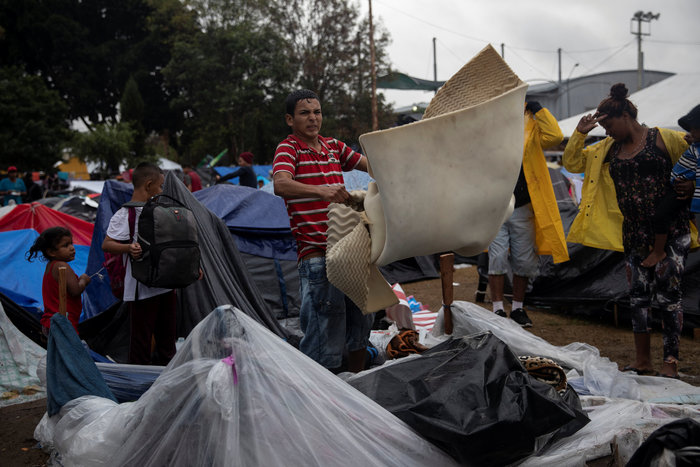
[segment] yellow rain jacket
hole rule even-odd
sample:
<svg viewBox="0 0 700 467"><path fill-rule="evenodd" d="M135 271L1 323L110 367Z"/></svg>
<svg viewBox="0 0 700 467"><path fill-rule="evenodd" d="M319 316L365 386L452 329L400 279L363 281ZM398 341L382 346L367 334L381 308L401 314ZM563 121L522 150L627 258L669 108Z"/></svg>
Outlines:
<svg viewBox="0 0 700 467"><path fill-rule="evenodd" d="M565 149L563 156L563 165L569 171L575 173L585 172L579 212L571 226L567 241L601 249L623 251L622 232L623 217L618 207L614 183L610 175L609 164L603 162L613 143L613 139L609 137L599 142L584 148L585 135L575 130ZM675 164L687 147L683 133L661 128L659 130L670 157ZM695 247L697 243L694 239L691 246ZM695 230L692 224L690 230ZM690 237L695 239L696 235Z"/></svg>
<svg viewBox="0 0 700 467"><path fill-rule="evenodd" d="M563 139L563 135L556 120L547 108L543 108L534 115L528 112L525 115L525 138L523 158L523 171L526 179L535 219L537 252L541 255L552 255L554 263L564 262L569 260L568 250L558 207L543 150L557 146Z"/></svg>

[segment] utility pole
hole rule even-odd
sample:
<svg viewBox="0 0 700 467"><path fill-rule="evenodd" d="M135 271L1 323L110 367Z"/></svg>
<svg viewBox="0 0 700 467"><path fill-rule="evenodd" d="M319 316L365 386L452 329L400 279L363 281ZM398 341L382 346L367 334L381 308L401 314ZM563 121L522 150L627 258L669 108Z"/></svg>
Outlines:
<svg viewBox="0 0 700 467"><path fill-rule="evenodd" d="M644 84L643 75L644 63L643 63L642 40L642 36L647 36L651 35L650 26L651 21L660 18L660 13L655 14L649 11L645 13L640 10L635 13L631 19L630 28L630 33L637 36L638 51L637 64L637 90L642 89ZM642 22L649 23L649 32L642 32ZM637 28L636 33L633 29L635 20L637 23Z"/></svg>
<svg viewBox="0 0 700 467"><path fill-rule="evenodd" d="M370 45L371 69L371 100L372 122L372 130L376 132L379 128L378 122L377 99L376 92L377 88L376 77L375 52L373 28L372 5L372 0L369 0L369 23Z"/></svg>
<svg viewBox="0 0 700 467"><path fill-rule="evenodd" d="M434 61L433 65L434 71L434 93L436 94L438 89L437 80L437 71L436 50L436 39L434 36L432 40L433 44L433 57Z"/></svg>

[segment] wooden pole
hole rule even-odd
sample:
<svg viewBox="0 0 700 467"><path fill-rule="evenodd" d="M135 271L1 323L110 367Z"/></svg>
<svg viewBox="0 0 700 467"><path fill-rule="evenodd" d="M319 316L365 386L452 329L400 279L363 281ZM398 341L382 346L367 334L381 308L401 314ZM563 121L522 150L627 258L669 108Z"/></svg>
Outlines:
<svg viewBox="0 0 700 467"><path fill-rule="evenodd" d="M451 306L453 299L453 275L454 253L448 253L439 256L442 291L444 318L444 322L445 334L450 335L453 333L453 323L451 310Z"/></svg>
<svg viewBox="0 0 700 467"><path fill-rule="evenodd" d="M377 98L376 93L377 88L376 79L375 47L374 40L374 34L372 10L372 1L369 0L369 23L370 45L371 78L371 101L372 123L372 130L376 132L379 128L378 119Z"/></svg>
<svg viewBox="0 0 700 467"><path fill-rule="evenodd" d="M65 317L67 313L66 306L67 295L66 274L66 267L64 266L58 268L58 272L59 296L59 314Z"/></svg>

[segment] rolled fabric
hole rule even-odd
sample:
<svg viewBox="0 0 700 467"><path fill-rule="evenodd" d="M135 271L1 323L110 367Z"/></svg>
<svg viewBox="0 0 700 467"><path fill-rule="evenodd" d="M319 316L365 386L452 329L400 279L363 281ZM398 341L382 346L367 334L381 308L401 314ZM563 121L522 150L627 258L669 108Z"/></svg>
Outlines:
<svg viewBox="0 0 700 467"><path fill-rule="evenodd" d="M399 127L360 135L360 143L367 158L376 184L370 184L365 201L371 239L371 262L379 266L409 257L452 251L465 255L473 255L483 251L512 212L512 194L522 161L524 132L523 109L527 87L512 71L492 47L488 46L451 78L435 96L426 110L423 120Z"/></svg>

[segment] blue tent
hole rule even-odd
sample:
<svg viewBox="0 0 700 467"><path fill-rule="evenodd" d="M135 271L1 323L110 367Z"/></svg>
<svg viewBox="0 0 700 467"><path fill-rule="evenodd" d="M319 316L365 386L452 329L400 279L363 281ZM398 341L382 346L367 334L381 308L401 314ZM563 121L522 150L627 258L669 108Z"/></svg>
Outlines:
<svg viewBox="0 0 700 467"><path fill-rule="evenodd" d="M233 233L239 250L243 253L268 258L297 261L296 244L292 236L288 216L284 202L281 198L261 190L228 184L220 184L193 193L195 198L225 222L229 230Z"/></svg>
<svg viewBox="0 0 700 467"><path fill-rule="evenodd" d="M113 180L107 180L104 185L97 212L89 254L87 261L87 267L89 271L97 271L101 269L104 261L104 253L101 248L111 217L122 205L130 200L133 193L133 185ZM97 275L87 287L86 291L90 298L88 302L84 301L83 314L85 318L96 316L118 301L112 293L107 274L103 272L102 280Z"/></svg>
<svg viewBox="0 0 700 467"><path fill-rule="evenodd" d="M31 262L27 261L25 255L39 235L35 229L24 229L0 232L0 264L3 264L3 279L0 283L0 291L18 305L32 312L40 319L43 312L42 283L46 265L42 260L35 259ZM76 256L70 265L74 272L79 275L86 271L89 247L75 244ZM88 301L84 295L83 300L83 310L85 310L85 305Z"/></svg>

